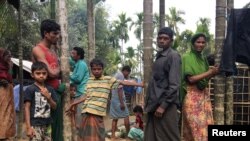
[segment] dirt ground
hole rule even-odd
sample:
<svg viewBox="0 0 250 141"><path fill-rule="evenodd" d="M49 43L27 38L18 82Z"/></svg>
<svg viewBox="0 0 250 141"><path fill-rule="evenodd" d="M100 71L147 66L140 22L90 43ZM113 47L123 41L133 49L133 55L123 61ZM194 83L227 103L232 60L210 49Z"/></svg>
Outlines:
<svg viewBox="0 0 250 141"><path fill-rule="evenodd" d="M107 116L104 118L104 122L106 131L110 131L112 127L112 119L111 119ZM119 119L118 122L118 127L124 124L124 120L123 119ZM130 116L129 119L130 119L130 123L135 121L135 116Z"/></svg>
<svg viewBox="0 0 250 141"><path fill-rule="evenodd" d="M105 117L104 118L104 123L106 131L111 131L112 123L112 119L111 119L107 116ZM27 138L24 130L23 137L23 139L19 140L14 140L17 141L28 141L28 138ZM124 124L124 120L123 119L119 119L121 120L118 120L118 127L123 125ZM118 139L113 140L111 141L128 141L128 140L120 138ZM135 121L135 117L134 116L130 116L130 122L134 122ZM112 140L109 138L106 138L106 141L110 141ZM25 131L26 128L25 127L25 123L23 128Z"/></svg>
<svg viewBox="0 0 250 141"><path fill-rule="evenodd" d="M106 131L111 131L112 125L112 118L111 120L108 116L104 118L104 122ZM104 139L107 141L131 141L129 140L128 140L121 138L113 140L112 140L109 138ZM118 122L118 126L117 124L118 127L124 125L124 120L123 119L119 119ZM135 116L130 116L129 119L130 119L130 123L133 122L135 122Z"/></svg>

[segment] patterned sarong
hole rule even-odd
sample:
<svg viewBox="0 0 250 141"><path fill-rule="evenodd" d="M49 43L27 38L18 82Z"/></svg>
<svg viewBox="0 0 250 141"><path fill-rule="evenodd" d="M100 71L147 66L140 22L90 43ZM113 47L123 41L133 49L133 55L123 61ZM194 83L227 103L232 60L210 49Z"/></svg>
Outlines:
<svg viewBox="0 0 250 141"><path fill-rule="evenodd" d="M83 140L86 141L105 141L105 132L104 121L102 116L92 115L94 114L85 113L87 114L83 114L82 122L81 127L82 125L82 131L80 131L80 135Z"/></svg>
<svg viewBox="0 0 250 141"><path fill-rule="evenodd" d="M202 90L202 91L198 89L195 87L189 87L188 85L187 90L187 94L184 101L183 108L183 141L207 141L207 135L208 137L207 131L208 125L212 125L214 123L212 113L212 107L209 94L207 89Z"/></svg>
<svg viewBox="0 0 250 141"><path fill-rule="evenodd" d="M16 127L15 122L16 122L15 117L16 119L14 104L13 86L10 84L9 83L6 87L0 86L0 140L3 139L7 139L15 136L16 131Z"/></svg>
<svg viewBox="0 0 250 141"><path fill-rule="evenodd" d="M30 138L30 141L51 141L51 136L50 129L51 127L47 125L42 125L44 126L36 126L32 127L35 131L35 138L34 136L31 140Z"/></svg>

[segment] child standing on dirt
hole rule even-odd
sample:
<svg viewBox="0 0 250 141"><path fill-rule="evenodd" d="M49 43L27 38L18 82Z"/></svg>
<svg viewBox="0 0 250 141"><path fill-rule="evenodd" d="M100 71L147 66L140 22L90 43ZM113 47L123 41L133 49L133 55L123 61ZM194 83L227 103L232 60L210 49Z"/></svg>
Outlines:
<svg viewBox="0 0 250 141"><path fill-rule="evenodd" d="M143 119L142 121L143 114L143 110L141 106L139 105L138 105L134 107L133 111L136 117L136 119L134 127L131 128L128 135L129 138L137 141L143 141L144 136L143 127Z"/></svg>
<svg viewBox="0 0 250 141"><path fill-rule="evenodd" d="M32 64L31 71L32 71L31 75L35 81L34 83L26 88L24 97L25 109L25 115L26 129L27 135L30 139L30 141L35 141L40 140L47 141L51 141L51 133L49 132L50 126L52 122L51 113L51 109L54 110L56 109L56 100L57 102L56 94L53 88L45 84L45 80L47 79L48 75L48 69L46 64L42 62L36 62Z"/></svg>
<svg viewBox="0 0 250 141"><path fill-rule="evenodd" d="M90 63L91 71L93 75L94 76L90 77L86 85L86 87L85 96L71 104L69 108L66 112L70 112L73 107L74 106L82 102L84 102L82 110L82 130L80 134L82 139L82 140L86 141L87 140L92 140L105 141L105 130L103 117L106 116L107 106L110 94L111 89L117 89L121 83L121 85L131 85L143 87L143 84L134 83L126 81L119 81L115 78L114 77L106 76L103 75L104 65L102 61L98 59L93 59Z"/></svg>

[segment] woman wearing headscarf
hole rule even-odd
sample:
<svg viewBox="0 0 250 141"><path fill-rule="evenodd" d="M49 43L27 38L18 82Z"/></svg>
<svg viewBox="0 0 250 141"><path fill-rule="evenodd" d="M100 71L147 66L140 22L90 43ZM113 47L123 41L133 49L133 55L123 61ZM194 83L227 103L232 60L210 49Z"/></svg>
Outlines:
<svg viewBox="0 0 250 141"><path fill-rule="evenodd" d="M182 91L181 95L183 102L183 113L182 117L183 121L182 125L183 139L185 141L207 141L207 126L214 123L212 115L212 108L210 98L207 87L209 79L213 76L218 73L218 67L214 66L209 68L208 62L204 56L203 56L202 52L206 45L207 39L205 35L201 33L197 33L192 37L191 41L192 47L190 52L182 56Z"/></svg>
<svg viewBox="0 0 250 141"><path fill-rule="evenodd" d="M0 140L11 140L11 138L15 136L16 128L15 122L16 114L15 116L14 99L13 90L12 77L8 70L10 70L12 65L11 60L11 53L7 50L0 48Z"/></svg>

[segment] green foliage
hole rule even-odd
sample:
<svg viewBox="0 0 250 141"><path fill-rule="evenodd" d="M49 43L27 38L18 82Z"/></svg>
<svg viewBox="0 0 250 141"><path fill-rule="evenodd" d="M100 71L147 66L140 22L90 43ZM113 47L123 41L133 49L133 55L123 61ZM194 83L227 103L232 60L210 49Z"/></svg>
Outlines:
<svg viewBox="0 0 250 141"><path fill-rule="evenodd" d="M153 16L153 27L154 35L158 35L156 34L159 30L160 22L160 18L158 13L154 13Z"/></svg>
<svg viewBox="0 0 250 141"><path fill-rule="evenodd" d="M190 43L193 33L191 30L186 30L182 32L179 37L177 41L179 42L178 48L177 49L180 54L184 54L185 53L191 49L191 41Z"/></svg>
<svg viewBox="0 0 250 141"><path fill-rule="evenodd" d="M112 48L112 45L109 39L110 32L108 27L109 21L107 20L108 14L106 10L103 6L98 4L95 8L96 8L95 14L96 34L95 33L96 43L96 56L101 59L105 61L103 62L106 62L106 57L108 53L111 50L108 48Z"/></svg>
<svg viewBox="0 0 250 141"><path fill-rule="evenodd" d="M169 13L171 13L166 15L166 20L168 24L169 27L173 29L173 30L176 34L176 38L177 37L179 36L179 30L178 25L181 24L185 24L185 20L180 16L185 15L185 12L184 11L176 10L176 8L175 7L171 7L170 9L169 7Z"/></svg>
<svg viewBox="0 0 250 141"><path fill-rule="evenodd" d="M69 45L69 49L71 49L76 46L87 48L87 10L86 8L87 6L85 1L79 0L81 1L69 1L68 4L68 29Z"/></svg>
<svg viewBox="0 0 250 141"><path fill-rule="evenodd" d="M37 43L40 38L40 36L39 25L41 20L48 18L49 5L48 4L40 5L39 5L35 2L31 0L24 0L26 1L22 1L21 12L21 26L21 42L22 42L21 46L23 49L24 55L23 53L23 58L29 60L30 58L30 53L26 52L31 52L31 48ZM4 19L0 22L1 35L0 33L0 46L4 46L9 49L14 57L18 57L18 32L19 34L18 25L18 11L17 11L11 6L7 4L3 5L0 9L4 11L0 16L0 19Z"/></svg>
<svg viewBox="0 0 250 141"><path fill-rule="evenodd" d="M129 65L131 67L132 71L135 69L138 64L138 62L135 58L135 49L134 51L133 47L128 47L127 50L128 51L124 54L126 59L125 60L125 65Z"/></svg>
<svg viewBox="0 0 250 141"><path fill-rule="evenodd" d="M75 46L79 46L84 48L86 53L87 53L88 48L88 41L87 36L88 38L87 31L87 5L86 1L82 0L74 2L71 1L68 6L69 8L68 18L69 26L69 45L71 49ZM110 50L109 48L112 48L112 42L110 38L111 33L109 27L109 21L107 21L108 17L108 14L102 4L103 3L99 3L95 5L95 30L96 34L95 35L96 53L96 57L101 59L105 62L107 62L106 57Z"/></svg>
<svg viewBox="0 0 250 141"><path fill-rule="evenodd" d="M12 6L7 3L7 1L2 1L0 4L0 20L1 18L0 23L0 39L3 39L3 37L10 36L14 34L12 33L17 33L18 30L17 25L17 19L15 17L15 10Z"/></svg>
<svg viewBox="0 0 250 141"><path fill-rule="evenodd" d="M134 33L136 38L137 39L138 39L141 44L142 36L142 32L143 28L142 30L143 24L143 13L137 13L136 16L137 16L137 20L136 21L132 21L129 29L131 30L134 25L135 27Z"/></svg>
<svg viewBox="0 0 250 141"><path fill-rule="evenodd" d="M206 35L207 39L207 45L203 52L204 55L207 56L214 53L214 38L212 34L210 33L209 28L211 22L209 18L200 18L198 22L197 20L197 26L196 33L204 33Z"/></svg>
<svg viewBox="0 0 250 141"><path fill-rule="evenodd" d="M196 33L204 33L207 37L208 41L210 41L210 37L211 37L209 30L209 27L211 22L209 18L200 18L198 22L197 21L197 26Z"/></svg>
<svg viewBox="0 0 250 141"><path fill-rule="evenodd" d="M121 63L121 58L119 54L116 50L111 50L110 48L110 52L107 54L106 58L107 62L105 63L106 65L104 71L105 74L111 75L118 71L119 69L118 65Z"/></svg>
<svg viewBox="0 0 250 141"><path fill-rule="evenodd" d="M126 43L129 39L128 32L128 23L132 21L132 19L131 18L126 16L126 13L121 13L119 16L118 14L119 20L115 20L114 22L116 30L116 32L119 36L120 39Z"/></svg>
<svg viewBox="0 0 250 141"><path fill-rule="evenodd" d="M134 68L134 73L138 73L140 71L138 67L142 61L143 47L142 43L143 19L143 13L136 13L137 19L133 21L131 18L126 16L126 13L120 13L116 21L108 21L108 15L107 11L102 4L101 0L95 0L95 30L96 56L104 61L107 66L104 73L111 74L116 72L121 61L122 56L124 55L126 59L124 59L124 64L128 64ZM41 38L39 29L41 21L50 17L50 3L39 5L33 0L22 1L22 16L21 23L22 45L24 52L24 59L30 59L30 53L25 53L31 51L31 49ZM86 0L67 0L68 16L68 29L69 45L70 49L75 46L84 47L86 54L88 45L87 42L87 7ZM18 13L13 7L2 1L0 3L0 47L5 47L10 49L13 53L14 57L17 57L18 31ZM184 30L180 35L178 25L186 23L182 16L186 13L178 10L174 7L169 9L169 14L166 14L166 20L167 26L171 26L176 34L175 40L172 47L177 50L182 54L186 52L190 49L190 40L193 32L189 30ZM194 32L203 32L208 36L209 40L208 47L204 50L205 54L209 54L213 53L214 47L214 37L210 33L209 28L210 24L210 20L206 18L201 18L197 23L197 30ZM129 40L128 31L132 29L139 42L137 48L129 47L127 48L126 52L122 52L118 53L118 49L123 48L123 44ZM159 18L158 14L154 14L153 24L154 22L154 44L159 25Z"/></svg>

